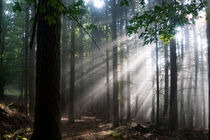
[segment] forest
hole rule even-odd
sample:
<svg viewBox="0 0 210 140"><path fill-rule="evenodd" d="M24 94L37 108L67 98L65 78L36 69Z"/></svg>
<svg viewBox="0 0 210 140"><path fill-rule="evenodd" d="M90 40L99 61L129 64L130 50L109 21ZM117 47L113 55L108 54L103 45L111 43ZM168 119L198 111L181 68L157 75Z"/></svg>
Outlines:
<svg viewBox="0 0 210 140"><path fill-rule="evenodd" d="M0 0L0 140L205 140L209 140L210 75L210 2L206 0Z"/></svg>

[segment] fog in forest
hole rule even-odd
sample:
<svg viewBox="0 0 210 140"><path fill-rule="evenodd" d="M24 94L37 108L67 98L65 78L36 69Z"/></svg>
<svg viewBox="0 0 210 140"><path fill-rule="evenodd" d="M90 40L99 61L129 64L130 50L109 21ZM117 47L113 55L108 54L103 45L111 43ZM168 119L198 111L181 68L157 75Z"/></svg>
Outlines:
<svg viewBox="0 0 210 140"><path fill-rule="evenodd" d="M193 1L184 0L180 1L166 0L167 1L152 0L54 0L14 0L0 0L0 134L0 139L24 139L39 140L44 134L46 139L57 140L65 140L124 139L128 140L143 139L158 139L162 140L169 139L198 139L207 140L209 133L209 77L210 45L210 20L206 17L210 16L210 5L201 0Z"/></svg>

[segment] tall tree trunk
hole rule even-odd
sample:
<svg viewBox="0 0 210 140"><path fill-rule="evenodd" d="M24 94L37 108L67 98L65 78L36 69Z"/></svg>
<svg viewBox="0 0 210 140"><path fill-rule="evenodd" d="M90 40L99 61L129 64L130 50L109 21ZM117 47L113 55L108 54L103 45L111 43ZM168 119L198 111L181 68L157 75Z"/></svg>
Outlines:
<svg viewBox="0 0 210 140"><path fill-rule="evenodd" d="M165 65L165 86L164 101L164 106L163 117L164 119L168 118L168 114L167 116L168 112L168 98L169 84L168 86L169 82L168 84L169 81L168 74L169 76L168 71L169 66L167 65L169 65L168 58L168 45L165 45L164 47L164 51Z"/></svg>
<svg viewBox="0 0 210 140"><path fill-rule="evenodd" d="M197 87L198 75L199 60L198 59L198 45L197 41L196 30L195 25L193 29L194 45L194 52L195 70L194 77L195 75L194 86L194 94L195 110L195 127L198 128L201 124L201 119L200 114L203 112L199 112L202 110L198 107L200 107L200 101L199 103L200 98L197 91Z"/></svg>
<svg viewBox="0 0 210 140"><path fill-rule="evenodd" d="M110 84L109 75L109 68L110 70L109 65L109 50L107 46L106 51L106 95L107 93L106 98L106 104L107 110L106 108L107 121L110 121L110 114L111 116L110 111L110 91L109 82ZM106 8L105 15L106 13L106 18L108 18L108 9L109 5L108 0L106 0ZM106 24L106 42L110 41L109 40L108 35L108 24Z"/></svg>
<svg viewBox="0 0 210 140"><path fill-rule="evenodd" d="M159 127L159 59L158 55L159 57L158 52L158 48L157 35L156 37L156 43L155 41L156 48L156 82L157 94L156 92L157 96L157 105L156 108L157 106L156 111L156 126Z"/></svg>
<svg viewBox="0 0 210 140"><path fill-rule="evenodd" d="M69 106L70 104L69 109L69 123L73 123L74 121L74 101L75 85L75 33L76 25L75 21L72 21L71 30L71 52L70 56L71 54L70 67L70 98L69 103L70 101Z"/></svg>
<svg viewBox="0 0 210 140"><path fill-rule="evenodd" d="M207 1L207 6L206 10L207 16L207 38L208 52L208 98L210 99L210 3L208 2ZM209 102L209 111L207 112L210 112L210 100ZM209 120L208 128L210 128L210 122Z"/></svg>
<svg viewBox="0 0 210 140"><path fill-rule="evenodd" d="M35 52L35 45L33 44L32 48L29 49L29 114L30 116L34 116L35 99L36 86L35 83L36 79L35 74L36 71L35 70L36 66L35 61L36 58L34 57L36 57ZM31 9L32 13L33 18L35 14L35 9L33 8ZM31 34L32 36L32 29L33 31L32 27L30 32Z"/></svg>
<svg viewBox="0 0 210 140"><path fill-rule="evenodd" d="M176 53L176 43L175 39L172 39L170 42L170 57L171 65L170 69L171 73L171 80L170 85L171 83L170 90L170 103L169 120L169 130L177 130L178 124L178 120L177 103L177 65L176 58L177 60Z"/></svg>
<svg viewBox="0 0 210 140"><path fill-rule="evenodd" d="M67 75L68 77L67 70L67 56L68 38L67 31L68 27L67 22L68 22L66 18L68 17L63 16L63 23L62 30L63 28L62 35L62 59L61 64L62 66L61 71L62 69L61 78L61 102L62 114L65 114L66 112L66 103L67 87L66 89L67 81Z"/></svg>
<svg viewBox="0 0 210 140"><path fill-rule="evenodd" d="M25 70L24 75L24 101L25 111L28 116L29 114L29 68L28 70L29 62L29 47L28 43L29 37L29 6L26 2L25 9L25 34L24 43L25 47L24 50L25 48L24 55L24 72Z"/></svg>
<svg viewBox="0 0 210 140"><path fill-rule="evenodd" d="M201 74L201 88L202 102L202 125L203 127L207 127L206 122L206 105L205 90L205 85L204 87L205 83L204 80L205 82L204 75L205 77L204 72L204 64L203 60L204 62L203 55L203 48L201 44L201 68L200 66Z"/></svg>
<svg viewBox="0 0 210 140"><path fill-rule="evenodd" d="M113 115L114 119L113 122L113 126L115 127L119 126L119 113L118 96L118 48L116 44L114 47L113 45ZM116 41L117 35L116 18L116 0L112 0L112 5L111 3L112 11L112 40L115 41Z"/></svg>
<svg viewBox="0 0 210 140"><path fill-rule="evenodd" d="M123 122L124 114L124 74L123 70L124 72L123 67L123 63L124 55L124 51L123 47L121 47L120 52L120 73L121 71L120 80L120 122L122 123Z"/></svg>
<svg viewBox="0 0 210 140"><path fill-rule="evenodd" d="M4 95L4 87L3 72L3 52L4 48L3 37L3 0L0 0L0 101L1 99Z"/></svg>
<svg viewBox="0 0 210 140"><path fill-rule="evenodd" d="M33 134L31 140L39 140L43 139L43 136L48 139L53 140L61 140L60 123L60 118L61 120L60 113L60 23L60 13L57 8L53 7L48 4L51 0L40 0L38 5L42 5L47 11L39 13L38 23L37 28L37 67L37 71L36 77L37 75L36 83L37 87L36 92L35 118L34 129ZM47 15L58 15L54 19L54 24L50 23L46 18Z"/></svg>
<svg viewBox="0 0 210 140"><path fill-rule="evenodd" d="M129 61L129 48L127 45L127 69L128 67L127 74L127 121L130 121L131 119L131 104L130 99L131 101L130 88L130 77L129 64L130 66Z"/></svg>
<svg viewBox="0 0 210 140"><path fill-rule="evenodd" d="M185 115L184 100L184 50L183 35L183 29L182 31L181 46L181 62L182 66L181 77L181 94L180 92L181 96L180 111L180 128L184 128L185 126Z"/></svg>

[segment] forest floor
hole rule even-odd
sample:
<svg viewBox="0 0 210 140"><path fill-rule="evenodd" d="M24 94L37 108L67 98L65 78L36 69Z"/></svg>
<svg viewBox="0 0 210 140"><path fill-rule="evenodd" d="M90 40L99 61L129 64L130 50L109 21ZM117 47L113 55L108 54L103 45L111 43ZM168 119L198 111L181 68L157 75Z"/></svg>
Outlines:
<svg viewBox="0 0 210 140"><path fill-rule="evenodd" d="M113 128L111 123L108 123L94 116L89 115L87 116L83 116L75 120L74 124L69 125L67 118L62 118L61 124L62 128L62 134L63 140L208 140L209 134L209 130L199 130L195 131L189 130L182 130L175 132L171 132L166 129L162 128L157 130L153 124L149 123L137 123L134 121L131 123L125 123L117 128ZM0 140L3 140L3 136L9 140L13 140L17 137L24 137L29 138L32 134L32 129L33 119L21 113L23 107L17 102L12 102L11 104L11 99L4 103L0 102Z"/></svg>

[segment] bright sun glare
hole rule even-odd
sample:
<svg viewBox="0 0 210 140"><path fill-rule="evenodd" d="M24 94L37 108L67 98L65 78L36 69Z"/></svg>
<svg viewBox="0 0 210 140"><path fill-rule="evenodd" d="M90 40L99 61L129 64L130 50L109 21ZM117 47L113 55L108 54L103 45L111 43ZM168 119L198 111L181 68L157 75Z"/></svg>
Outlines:
<svg viewBox="0 0 210 140"><path fill-rule="evenodd" d="M102 8L104 5L104 0L84 0L86 4L87 3L90 1L93 1L93 3L96 8Z"/></svg>

